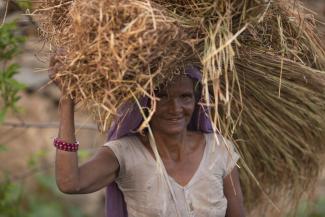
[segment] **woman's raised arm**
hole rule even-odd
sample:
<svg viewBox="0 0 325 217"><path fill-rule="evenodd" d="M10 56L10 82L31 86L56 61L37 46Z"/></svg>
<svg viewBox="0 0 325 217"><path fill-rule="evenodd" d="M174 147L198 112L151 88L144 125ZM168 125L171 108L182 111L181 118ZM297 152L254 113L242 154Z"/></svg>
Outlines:
<svg viewBox="0 0 325 217"><path fill-rule="evenodd" d="M88 193L96 191L104 187L115 180L119 167L118 162L112 150L106 147L101 147L93 157L88 161L80 166L78 164L78 156L76 152L57 149L55 163L55 172L57 184L60 190L65 193L77 194L78 193ZM68 96L64 94L65 89L59 81L55 79L55 75L60 69L60 53L55 54L57 55L51 57L49 73L49 76L53 81L62 91L62 95L59 106L60 120L58 139L67 143L76 143L74 120L74 101Z"/></svg>

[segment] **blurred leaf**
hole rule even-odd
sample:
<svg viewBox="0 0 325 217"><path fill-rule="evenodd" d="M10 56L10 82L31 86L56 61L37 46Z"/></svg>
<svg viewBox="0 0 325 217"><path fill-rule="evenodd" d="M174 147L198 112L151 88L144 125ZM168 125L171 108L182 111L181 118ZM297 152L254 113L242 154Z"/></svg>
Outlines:
<svg viewBox="0 0 325 217"><path fill-rule="evenodd" d="M48 201L43 201L37 200L32 206L31 204L31 209L27 215L25 216L28 217L63 217L65 216L63 212L62 208L59 203Z"/></svg>
<svg viewBox="0 0 325 217"><path fill-rule="evenodd" d="M78 159L81 161L85 159L89 159L90 155L90 152L91 151L87 150L81 149L83 150L78 150Z"/></svg>
<svg viewBox="0 0 325 217"><path fill-rule="evenodd" d="M320 214L320 216L325 217L325 196L321 198L319 198L319 199L315 206L315 208L316 212Z"/></svg>
<svg viewBox="0 0 325 217"><path fill-rule="evenodd" d="M2 63L2 67L0 70L0 96L2 103L0 110L0 123L3 122L8 111L11 110L15 112L19 112L19 108L16 104L20 98L18 94L21 90L25 89L25 85L15 80L14 77L18 72L19 68L19 64L11 64L7 67L7 63L15 57L20 51L21 46L26 40L24 36L18 35L16 30L17 28L15 22L10 22L2 25L0 29L0 63Z"/></svg>
<svg viewBox="0 0 325 217"><path fill-rule="evenodd" d="M20 8L24 10L29 9L33 6L32 5L31 1L27 0L18 0L17 3Z"/></svg>
<svg viewBox="0 0 325 217"><path fill-rule="evenodd" d="M16 26L15 22L10 22L12 23L6 23L1 26L0 31L0 59L7 60L9 60L13 58L20 50L20 48L21 44L25 42L25 37L21 36L15 34Z"/></svg>
<svg viewBox="0 0 325 217"><path fill-rule="evenodd" d="M4 152L8 150L7 146L3 145L5 144L0 144L0 152Z"/></svg>
<svg viewBox="0 0 325 217"><path fill-rule="evenodd" d="M33 167L39 164L40 160L46 158L48 153L49 152L43 149L41 149L32 154L28 160L29 161L27 163L29 167Z"/></svg>
<svg viewBox="0 0 325 217"><path fill-rule="evenodd" d="M7 110L7 108L5 107L1 109L0 112L0 124L4 122L2 121L4 121Z"/></svg>
<svg viewBox="0 0 325 217"><path fill-rule="evenodd" d="M21 186L17 184L13 183L9 183L11 184L8 184L8 191L6 192L4 200L8 203L14 203L19 200L19 199L21 192Z"/></svg>
<svg viewBox="0 0 325 217"><path fill-rule="evenodd" d="M69 216L74 217L81 217L85 216L81 211L80 209L71 207L72 208L68 209Z"/></svg>
<svg viewBox="0 0 325 217"><path fill-rule="evenodd" d="M22 191L20 186L16 184L12 183L7 179L6 181L1 183L0 186L0 217L19 217L20 215L19 209L17 209L17 205L19 202L20 197Z"/></svg>
<svg viewBox="0 0 325 217"><path fill-rule="evenodd" d="M36 176L37 180L37 181L40 186L41 187L51 192L52 194L57 195L62 195L62 193L60 193L56 184L55 178L52 176L41 174Z"/></svg>
<svg viewBox="0 0 325 217"><path fill-rule="evenodd" d="M301 202L298 208L297 215L295 216L300 217L325 217L325 198L323 197L321 198L320 198L314 203L313 203L310 201L306 200Z"/></svg>
<svg viewBox="0 0 325 217"><path fill-rule="evenodd" d="M0 217L85 217L85 216L80 209L80 207L73 205L73 203L68 203L62 199L62 193L59 192L55 184L54 177L41 172L37 174L36 179L36 183L37 188L32 190L28 189L23 189L24 185L18 183L14 183L7 179L6 178L4 182L0 183Z"/></svg>
<svg viewBox="0 0 325 217"><path fill-rule="evenodd" d="M2 71L1 75L2 74L4 80L13 78L14 75L18 73L19 65L17 64L12 64L8 66L6 70Z"/></svg>

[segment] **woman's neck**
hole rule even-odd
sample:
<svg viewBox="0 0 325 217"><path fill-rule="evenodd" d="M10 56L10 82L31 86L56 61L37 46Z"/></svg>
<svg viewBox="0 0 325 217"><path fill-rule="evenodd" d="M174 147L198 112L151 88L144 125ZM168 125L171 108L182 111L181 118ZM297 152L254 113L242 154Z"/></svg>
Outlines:
<svg viewBox="0 0 325 217"><path fill-rule="evenodd" d="M186 129L184 132L177 134L169 134L167 135L163 133L153 131L154 138L157 146L158 151L162 159L178 161L179 160L181 160L186 152L187 135L188 133Z"/></svg>

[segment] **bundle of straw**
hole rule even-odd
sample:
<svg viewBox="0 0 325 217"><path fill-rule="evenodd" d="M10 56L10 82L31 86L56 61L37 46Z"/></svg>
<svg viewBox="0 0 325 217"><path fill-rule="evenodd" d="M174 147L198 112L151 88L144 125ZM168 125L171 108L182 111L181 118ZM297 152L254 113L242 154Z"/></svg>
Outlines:
<svg viewBox="0 0 325 217"><path fill-rule="evenodd" d="M319 154L324 153L324 149L325 109L325 73L281 57L250 48L245 48L245 52L241 54L246 56L235 62L238 76L241 81L241 94L244 101L243 109L232 109L232 115L234 116L241 112L241 122L234 132L234 137L238 139L238 144L241 155L245 161L243 166L249 168L255 175L262 188L274 200L279 201L279 192L285 192L285 199L289 199L294 202L313 185L319 174L321 161ZM256 186L250 175L246 173L241 175L246 202L252 207L257 199L261 199L261 192L256 191ZM282 72L281 97L279 97L279 72ZM277 206L284 208L289 204L282 201ZM235 90L233 95L240 95Z"/></svg>
<svg viewBox="0 0 325 217"><path fill-rule="evenodd" d="M325 150L324 140L325 136L325 50L316 34L314 20L304 12L303 6L297 2L276 1L268 6L268 10L264 13L262 23L248 26L247 30L237 38L242 45L235 61L236 70L240 86L240 92L234 89L232 95L239 100L240 95L243 102L241 111L237 106L232 106L232 117L236 117L240 111L241 117L241 123L234 131L234 137L239 139L238 145L246 165L250 168L265 191L274 201L278 201L277 205L285 211L292 205L296 205L303 194L309 191L317 179L322 163L321 155ZM251 175L241 173L241 179L244 184L245 198L248 205L252 209L256 200L262 195L255 189ZM283 200L280 195L285 195Z"/></svg>
<svg viewBox="0 0 325 217"><path fill-rule="evenodd" d="M303 192L311 189L321 167L320 154L325 152L324 140L325 120L325 50L315 32L315 22L298 1L290 0L265 1L261 0L134 0L111 0L107 1L97 0L90 1L78 0L71 2L60 0L47 0L41 9L34 12L41 22L43 36L57 47L64 47L67 51L64 63L64 69L56 75L69 87L69 93L94 113L101 130L108 128L115 117L117 108L127 101L147 95L155 102L154 89L186 64L198 64L202 70L205 102L212 110L211 117L215 130L234 140L242 156L241 180L247 207L253 211L266 195L274 201L285 194L289 204L293 204L299 200ZM149 111L149 120L155 109L153 102ZM50 10L51 17L46 16Z"/></svg>
<svg viewBox="0 0 325 217"><path fill-rule="evenodd" d="M266 6L262 21L252 20L245 31L237 39L241 46L234 61L236 73L234 73L239 84L237 88L233 88L232 96L230 121L225 118L221 121L223 130L227 130L232 132L244 160L241 164L247 168L247 173L240 173L247 206L252 211L257 201L263 201L263 193L267 194L273 201L277 201L276 206L280 208L285 212L297 205L299 199L313 187L323 164L321 157L325 150L324 140L325 136L325 52L324 47L317 36L314 20L304 12L303 6L296 1L292 2L276 1ZM268 216L267 211L272 212L272 207L267 199L264 204L261 202L263 215ZM246 16L251 16L256 13L253 8ZM264 192L256 191L257 186L261 187ZM255 175L256 180L252 179L251 172ZM262 216L259 212L256 216ZM257 179L258 185L254 184Z"/></svg>
<svg viewBox="0 0 325 217"><path fill-rule="evenodd" d="M176 20L165 14L163 9L156 7L149 2L139 1L122 1L118 0L108 1L88 1L80 0L69 4L69 14L63 14L64 24L56 32L56 16L58 11L54 12L49 23L43 23L46 29L54 29L55 35L45 33L45 37L53 38L56 45L64 48L67 52L62 70L57 75L68 88L69 93L78 101L82 102L88 109L92 111L102 131L107 129L117 112L118 107L135 96L146 95L153 97L152 90L164 80L169 77L169 69L174 66L178 66L187 60L195 61L196 58L192 47L196 40L196 33L186 32L177 24ZM54 1L54 11L61 7L56 6ZM60 9L65 13L66 9Z"/></svg>

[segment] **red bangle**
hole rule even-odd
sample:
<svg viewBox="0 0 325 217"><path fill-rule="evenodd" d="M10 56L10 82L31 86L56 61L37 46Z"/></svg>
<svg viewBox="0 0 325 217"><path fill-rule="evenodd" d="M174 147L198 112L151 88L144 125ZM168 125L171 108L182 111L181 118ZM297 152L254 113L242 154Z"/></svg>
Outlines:
<svg viewBox="0 0 325 217"><path fill-rule="evenodd" d="M57 149L70 152L75 152L77 151L79 146L79 142L72 143L68 143L63 140L59 139L60 138L55 138L53 142L54 145Z"/></svg>

